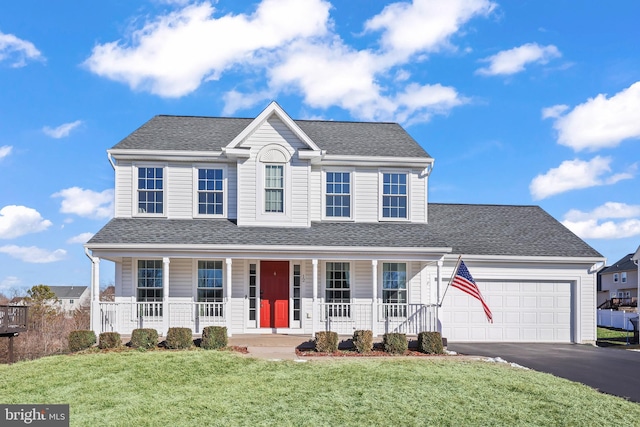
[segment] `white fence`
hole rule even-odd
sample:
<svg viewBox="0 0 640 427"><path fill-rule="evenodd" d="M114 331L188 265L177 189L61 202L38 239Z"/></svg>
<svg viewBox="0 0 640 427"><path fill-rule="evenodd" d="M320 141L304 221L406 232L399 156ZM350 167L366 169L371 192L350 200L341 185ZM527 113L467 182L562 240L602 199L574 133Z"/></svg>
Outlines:
<svg viewBox="0 0 640 427"><path fill-rule="evenodd" d="M631 331L634 329L632 323L629 319L639 318L637 313L614 310L606 309L597 309L597 326L616 328Z"/></svg>

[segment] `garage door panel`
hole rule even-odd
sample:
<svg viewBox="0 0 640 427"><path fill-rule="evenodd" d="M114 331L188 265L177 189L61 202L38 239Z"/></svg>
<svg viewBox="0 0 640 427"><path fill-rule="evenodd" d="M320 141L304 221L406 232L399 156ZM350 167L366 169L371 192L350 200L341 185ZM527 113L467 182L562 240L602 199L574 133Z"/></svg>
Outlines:
<svg viewBox="0 0 640 427"><path fill-rule="evenodd" d="M571 342L571 284L567 282L478 282L478 286L493 314L494 324L488 323L480 302L456 289L452 289L453 295L446 297L441 310L441 316L443 335L453 342L457 341L532 342Z"/></svg>

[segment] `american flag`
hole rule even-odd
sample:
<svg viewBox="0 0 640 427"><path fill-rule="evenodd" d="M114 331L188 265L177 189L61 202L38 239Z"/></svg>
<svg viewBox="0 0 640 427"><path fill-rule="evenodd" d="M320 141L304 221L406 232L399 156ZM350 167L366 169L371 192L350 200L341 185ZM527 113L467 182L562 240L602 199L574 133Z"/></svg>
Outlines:
<svg viewBox="0 0 640 427"><path fill-rule="evenodd" d="M474 280L463 261L461 261L451 284L452 286L459 289L480 301L489 322L493 323L492 315L491 311L481 295L481 293Z"/></svg>

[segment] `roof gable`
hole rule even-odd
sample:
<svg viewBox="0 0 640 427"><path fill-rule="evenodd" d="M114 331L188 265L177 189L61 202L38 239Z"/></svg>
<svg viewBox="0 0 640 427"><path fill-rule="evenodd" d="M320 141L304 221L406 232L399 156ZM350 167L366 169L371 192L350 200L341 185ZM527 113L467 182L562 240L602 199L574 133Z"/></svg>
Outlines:
<svg viewBox="0 0 640 427"><path fill-rule="evenodd" d="M294 134L301 141L310 149L314 151L320 151L319 148L284 110L273 100L263 111L232 140L223 150L239 148L239 145L268 119L273 115L277 116Z"/></svg>
<svg viewBox="0 0 640 427"><path fill-rule="evenodd" d="M634 254L635 253L631 253L626 255L616 262L600 271L600 274L607 274L624 271L636 271L637 267L633 260Z"/></svg>

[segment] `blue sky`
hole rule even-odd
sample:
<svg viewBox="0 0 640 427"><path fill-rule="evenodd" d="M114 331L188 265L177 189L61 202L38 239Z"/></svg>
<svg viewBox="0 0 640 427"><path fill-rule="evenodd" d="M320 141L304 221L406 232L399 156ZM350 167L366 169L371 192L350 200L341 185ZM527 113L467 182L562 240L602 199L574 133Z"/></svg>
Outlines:
<svg viewBox="0 0 640 427"><path fill-rule="evenodd" d="M254 117L274 99L295 119L398 121L436 160L430 183L430 202L539 205L606 256L611 264L640 245L640 42L640 1L511 1L465 0L396 2L368 0L284 0L200 2L159 0L98 2L23 0L19 2L0 2L0 291L8 295L40 283L52 285L82 285L90 282L90 264L81 245L111 218L113 207L113 173L105 151L156 114ZM100 277L104 286L113 280L113 268L104 261Z"/></svg>

